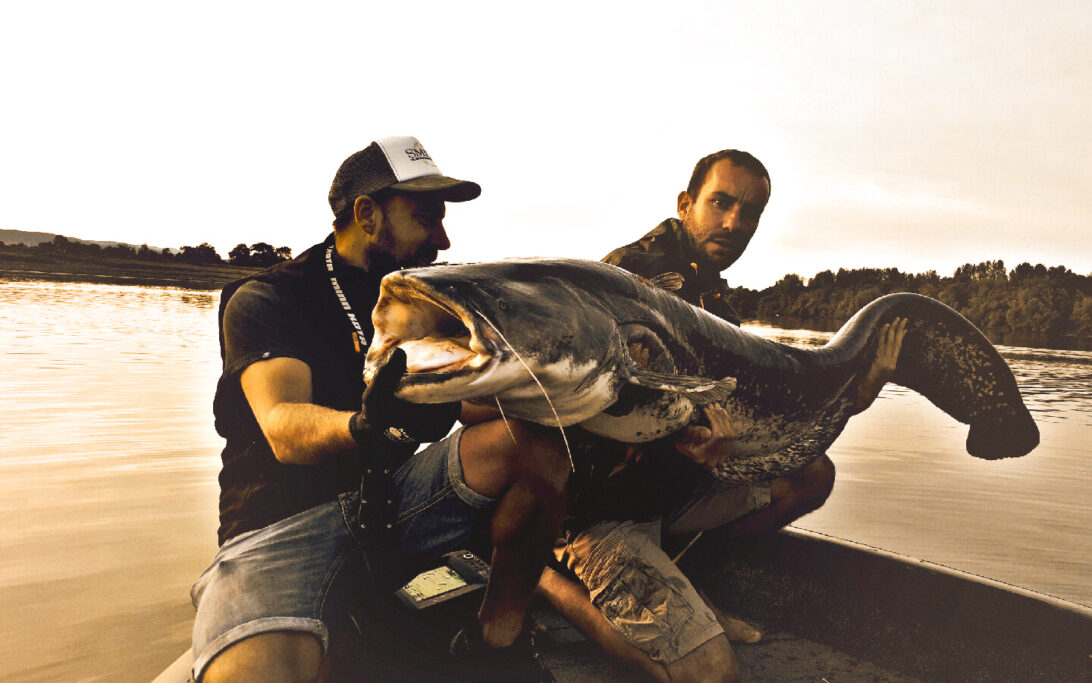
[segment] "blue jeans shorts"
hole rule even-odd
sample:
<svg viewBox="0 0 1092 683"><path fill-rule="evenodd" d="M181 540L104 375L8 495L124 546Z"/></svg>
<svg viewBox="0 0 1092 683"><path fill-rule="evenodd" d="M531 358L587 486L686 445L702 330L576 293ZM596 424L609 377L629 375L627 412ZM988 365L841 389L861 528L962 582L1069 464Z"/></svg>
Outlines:
<svg viewBox="0 0 1092 683"><path fill-rule="evenodd" d="M194 677L197 681L210 661L228 647L248 637L271 631L294 631L314 634L325 651L329 643L328 623L332 614L343 607L355 583L368 580L355 534L357 530L359 493L353 492L263 528L239 535L226 542L191 589L191 598L197 612L193 633ZM401 533L396 552L407 559L437 556L460 547L471 533L473 525L495 501L470 489L464 480L459 453L462 428L411 457L394 475L399 497L396 525Z"/></svg>

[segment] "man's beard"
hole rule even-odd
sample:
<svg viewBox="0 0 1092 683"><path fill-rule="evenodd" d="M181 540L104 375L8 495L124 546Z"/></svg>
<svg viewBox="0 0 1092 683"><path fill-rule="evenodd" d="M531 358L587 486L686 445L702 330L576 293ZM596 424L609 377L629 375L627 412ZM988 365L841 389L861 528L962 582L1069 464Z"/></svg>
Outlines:
<svg viewBox="0 0 1092 683"><path fill-rule="evenodd" d="M438 250L433 246L426 244L421 245L408 259L403 259L400 267L407 267L426 266L432 264L438 258Z"/></svg>
<svg viewBox="0 0 1092 683"><path fill-rule="evenodd" d="M722 272L738 260L742 254L743 250L738 248L736 240L730 237L723 242L717 242L722 248L721 257L715 259L706 252L706 243L698 244L693 237L697 230L689 221L689 217L682 220L684 229L683 233L689 245L689 253L693 255L701 267L717 272Z"/></svg>
<svg viewBox="0 0 1092 683"><path fill-rule="evenodd" d="M378 238L369 255L369 271L378 275L384 275L402 269L429 265L435 261L438 255L436 247L426 242L420 245L413 253L401 258L396 257L393 252L396 246L392 228L384 215L379 227Z"/></svg>

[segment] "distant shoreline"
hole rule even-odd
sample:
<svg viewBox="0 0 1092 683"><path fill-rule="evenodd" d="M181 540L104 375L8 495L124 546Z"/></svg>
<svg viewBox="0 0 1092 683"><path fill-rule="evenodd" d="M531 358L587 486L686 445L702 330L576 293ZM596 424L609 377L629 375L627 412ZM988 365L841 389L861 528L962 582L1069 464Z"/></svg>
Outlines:
<svg viewBox="0 0 1092 683"><path fill-rule="evenodd" d="M13 279L127 285L173 287L200 290L218 290L230 282L258 271L260 268L226 265L199 265L171 262L161 262L107 257L99 255L92 258L78 258L55 253L44 254L32 249L18 250L0 249L0 278Z"/></svg>
<svg viewBox="0 0 1092 683"><path fill-rule="evenodd" d="M0 245L0 279L12 279L179 288L208 291L220 290L228 283L259 271L259 267L236 266L225 263L201 264L116 257L103 254L87 255ZM829 292L816 292L811 284L806 287L800 284L790 292L782 292L790 275L776 285L761 292L738 288L731 300L745 319L774 327L832 332L838 330L846 319L832 314L834 296ZM1048 334L1050 325L1032 324L1025 329L1012 330L995 314L992 324L964 306L953 306L967 317L995 344L1086 351L1092 350L1092 336L1080 330L1058 330ZM925 289L919 292L953 305L961 298L974 300L976 291L984 288L996 296L999 286L989 282L954 282L946 278L949 290ZM852 312L856 312L862 294L867 294L866 302L890 292L873 286L858 285L846 288L839 296L853 300ZM1082 316L1086 331L1089 307L1084 301L1074 315ZM920 288L896 286L892 291L916 291ZM1035 309L1041 312L1049 308L1036 302ZM1071 278L1083 281L1088 279L1068 273ZM820 305L815 305L816 295L822 293ZM1058 296L1045 296L1045 301L1053 301ZM789 309L799 310L801 314L788 313ZM1012 297L1025 298L1011 293Z"/></svg>

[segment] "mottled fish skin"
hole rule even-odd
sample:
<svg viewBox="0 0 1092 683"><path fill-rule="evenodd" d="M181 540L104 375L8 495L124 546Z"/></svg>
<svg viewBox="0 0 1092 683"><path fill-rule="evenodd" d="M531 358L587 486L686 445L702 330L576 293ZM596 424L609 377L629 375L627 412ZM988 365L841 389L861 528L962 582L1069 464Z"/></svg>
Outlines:
<svg viewBox="0 0 1092 683"><path fill-rule="evenodd" d="M407 375L400 385L399 396L417 402L471 400L491 404L498 399L507 415L550 425L576 423L597 434L624 441L642 442L668 435L694 420L702 404L715 399L724 405L738 435L734 457L718 466L712 474L728 483L764 480L798 470L826 451L854 413L859 381L872 363L881 326L901 316L909 323L892 381L920 393L952 417L970 426L966 450L975 457L993 459L1025 455L1039 443L1038 430L1023 402L1012 373L997 351L971 323L943 303L913 293L890 294L865 306L822 348L801 348L767 340L709 314L619 268L594 261L536 258L412 269L386 276L373 320L378 334L367 364L374 368L397 340L386 331L385 300L432 299L459 316L494 360L486 370L471 368L441 375ZM647 374L630 359L627 346L639 341L652 355ZM553 402L553 410L529 375L529 366ZM707 390L715 384L732 389L727 391Z"/></svg>

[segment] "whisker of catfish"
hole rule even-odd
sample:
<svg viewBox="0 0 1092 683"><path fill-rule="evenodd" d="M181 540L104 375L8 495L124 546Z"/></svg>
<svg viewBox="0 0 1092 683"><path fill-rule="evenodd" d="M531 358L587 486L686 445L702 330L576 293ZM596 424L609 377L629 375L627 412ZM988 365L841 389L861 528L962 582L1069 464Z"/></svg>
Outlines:
<svg viewBox="0 0 1092 683"><path fill-rule="evenodd" d="M499 397L494 397L502 420L505 425L514 444L518 444L517 440L504 413Z"/></svg>
<svg viewBox="0 0 1092 683"><path fill-rule="evenodd" d="M544 396L554 416L562 436L565 447L570 461L571 471L575 472L575 465L570 446L559 416L547 392L542 384L529 366L495 325L485 316L479 311L474 311L478 316L488 324L525 368Z"/></svg>

